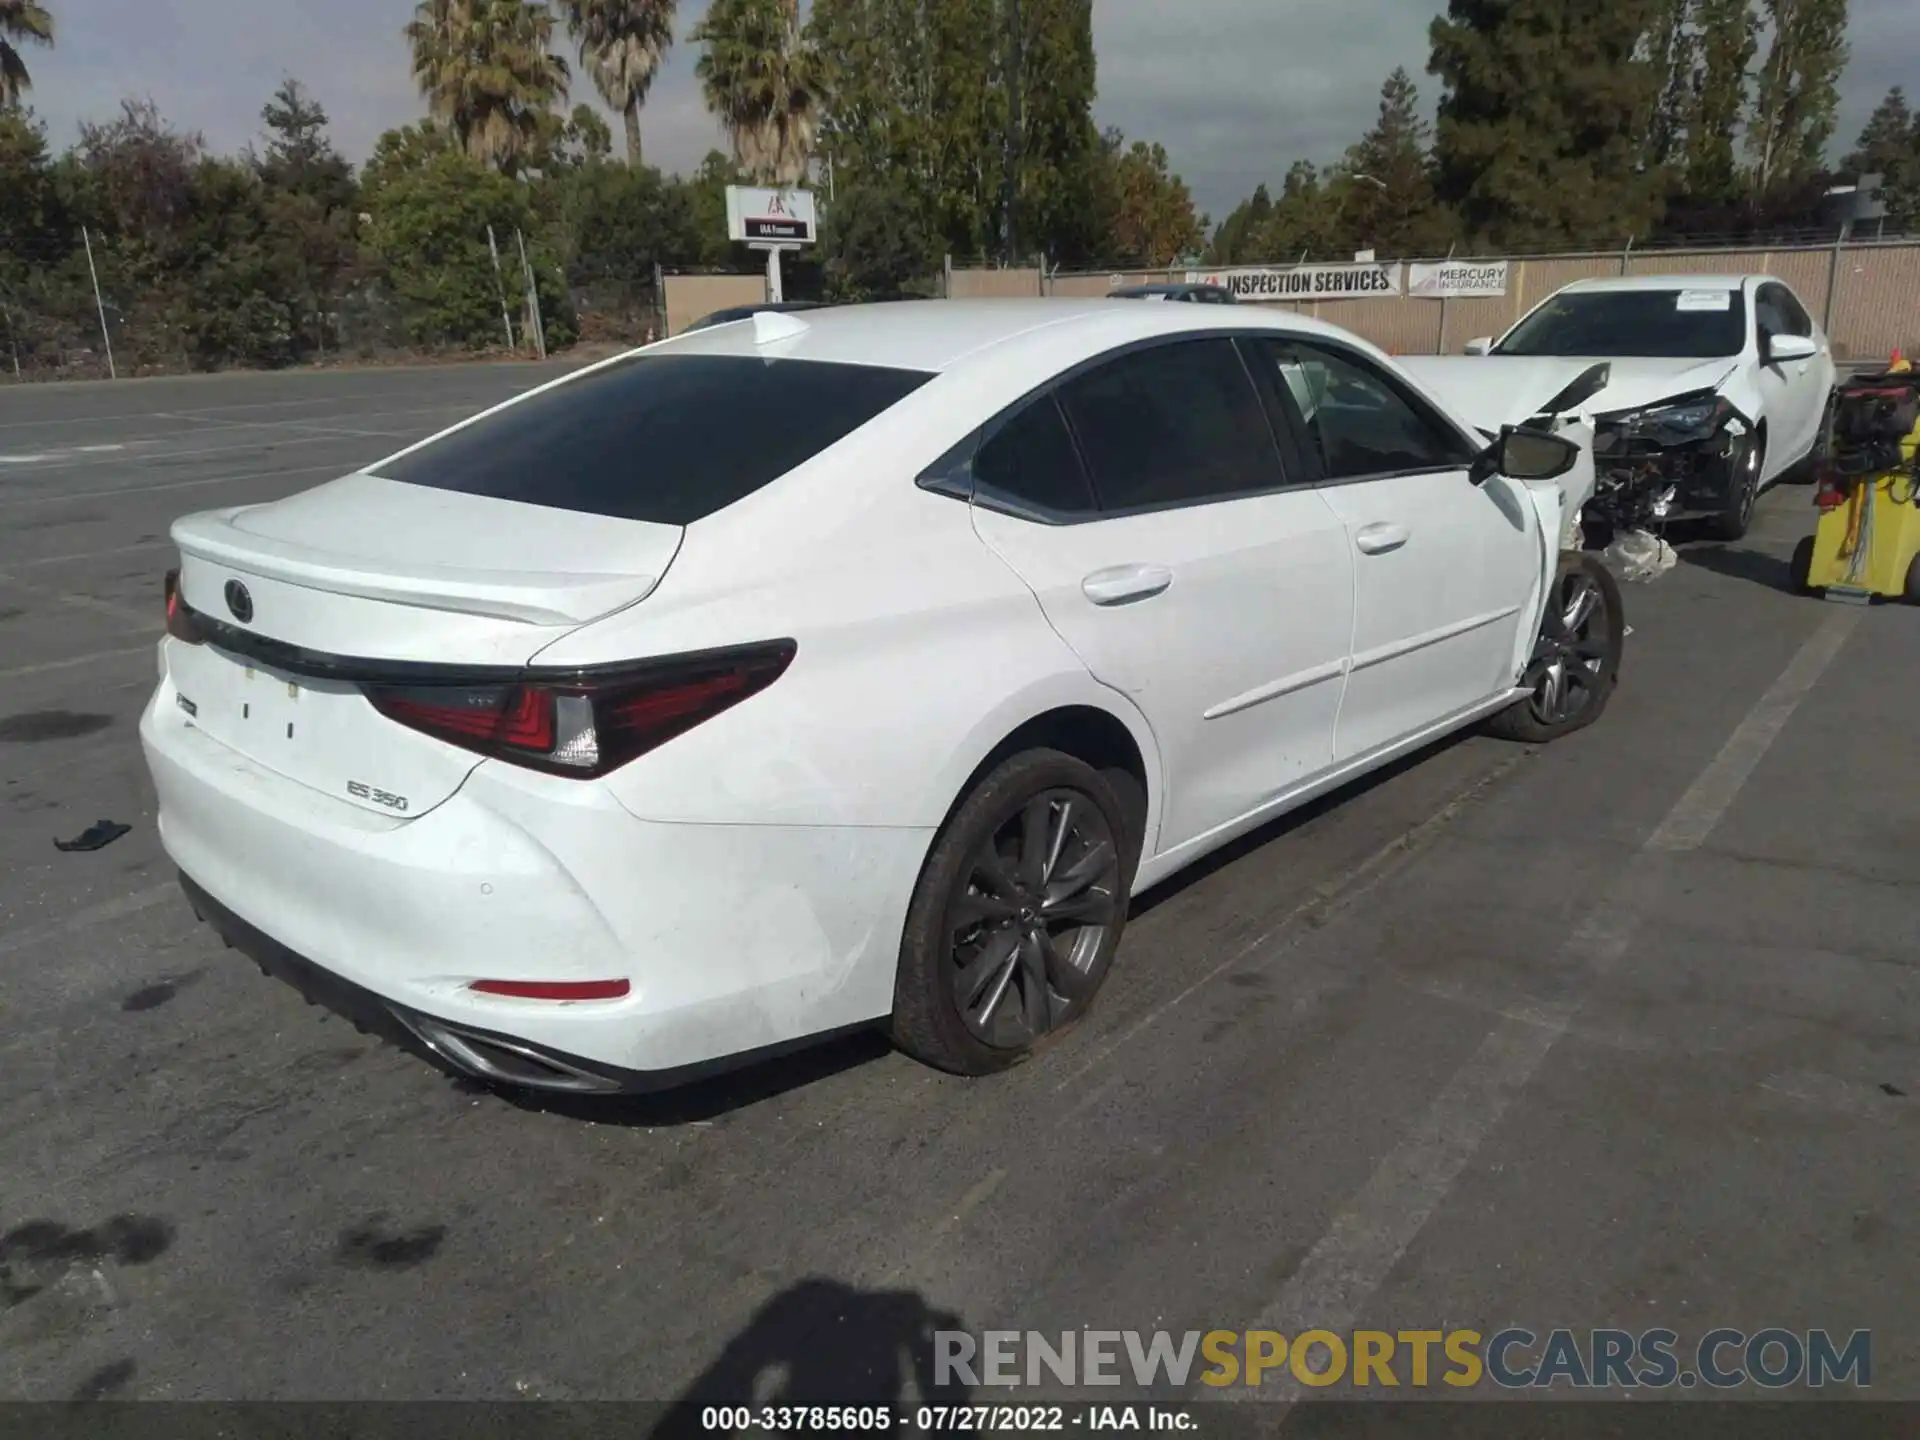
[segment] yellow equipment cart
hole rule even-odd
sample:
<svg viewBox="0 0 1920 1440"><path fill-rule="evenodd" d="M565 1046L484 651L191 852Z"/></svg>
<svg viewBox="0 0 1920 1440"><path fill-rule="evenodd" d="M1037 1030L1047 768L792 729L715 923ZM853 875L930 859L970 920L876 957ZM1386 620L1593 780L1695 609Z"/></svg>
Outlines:
<svg viewBox="0 0 1920 1440"><path fill-rule="evenodd" d="M1815 503L1822 512L1815 534L1802 540L1792 559L1792 579L1796 589L1851 603L1869 603L1876 597L1903 599L1920 605L1920 427L1920 376L1902 361L1894 371L1850 381L1838 391Z"/></svg>

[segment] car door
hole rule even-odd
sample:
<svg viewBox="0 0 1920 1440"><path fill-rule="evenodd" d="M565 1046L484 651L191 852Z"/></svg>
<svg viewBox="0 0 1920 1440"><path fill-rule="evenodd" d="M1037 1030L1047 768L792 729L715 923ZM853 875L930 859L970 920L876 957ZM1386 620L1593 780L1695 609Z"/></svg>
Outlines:
<svg viewBox="0 0 1920 1440"><path fill-rule="evenodd" d="M1763 476L1769 480L1805 455L1814 444L1832 386L1834 370L1828 343L1792 292L1783 284L1771 282L1760 285L1755 296L1755 321L1760 360L1759 388L1768 423L1769 441ZM1818 348L1814 357L1775 363L1767 359L1767 341L1773 335L1794 335L1813 340Z"/></svg>
<svg viewBox="0 0 1920 1440"><path fill-rule="evenodd" d="M1352 625L1353 566L1344 526L1316 488L1286 473L1275 435L1236 344L1227 337L1177 339L1107 357L1030 400L985 435L971 463L976 531L1031 586L1053 627L1100 681L1130 696L1145 715L1160 747L1165 789L1158 854L1227 826L1330 764Z"/></svg>
<svg viewBox="0 0 1920 1440"><path fill-rule="evenodd" d="M1276 382L1272 391L1297 434L1305 463L1317 470L1323 495L1344 524L1356 568L1351 671L1337 729L1335 760L1344 761L1386 746L1487 699L1511 685L1518 636L1539 572L1538 518L1520 486L1498 475L1478 486L1469 475L1478 445L1408 385L1359 352L1330 341L1288 340L1252 346Z"/></svg>

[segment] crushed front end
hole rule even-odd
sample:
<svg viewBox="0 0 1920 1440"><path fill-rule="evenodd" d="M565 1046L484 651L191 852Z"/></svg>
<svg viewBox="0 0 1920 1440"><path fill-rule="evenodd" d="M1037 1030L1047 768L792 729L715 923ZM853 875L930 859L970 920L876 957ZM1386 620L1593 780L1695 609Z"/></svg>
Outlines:
<svg viewBox="0 0 1920 1440"><path fill-rule="evenodd" d="M1720 513L1728 507L1735 478L1734 455L1752 428L1751 421L1718 392L1701 391L1630 410L1595 416L1596 493L1586 512L1590 540L1603 546L1615 532L1657 530L1668 522Z"/></svg>

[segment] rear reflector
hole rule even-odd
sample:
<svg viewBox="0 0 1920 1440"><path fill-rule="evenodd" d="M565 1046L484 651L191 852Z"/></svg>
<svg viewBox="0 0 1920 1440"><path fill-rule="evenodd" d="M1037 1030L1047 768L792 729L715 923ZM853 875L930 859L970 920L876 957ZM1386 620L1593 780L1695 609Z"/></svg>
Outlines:
<svg viewBox="0 0 1920 1440"><path fill-rule="evenodd" d="M602 674L546 679L534 674L522 681L502 684L367 685L363 691L377 711L398 723L467 750L556 774L588 779L608 773L723 712L773 683L792 661L796 647L790 639L719 652L669 658Z"/></svg>
<svg viewBox="0 0 1920 1440"><path fill-rule="evenodd" d="M621 999L630 993L630 982L625 979L574 982L554 982L482 980L472 982L468 988L476 992L506 997L560 1002Z"/></svg>

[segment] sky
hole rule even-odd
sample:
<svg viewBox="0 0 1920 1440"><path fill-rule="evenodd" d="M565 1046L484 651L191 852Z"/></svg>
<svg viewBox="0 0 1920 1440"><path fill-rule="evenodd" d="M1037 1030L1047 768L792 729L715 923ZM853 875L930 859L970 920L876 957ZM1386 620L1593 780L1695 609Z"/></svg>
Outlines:
<svg viewBox="0 0 1920 1440"><path fill-rule="evenodd" d="M1427 29L1440 0L1095 0L1095 38L1099 64L1098 122L1163 143L1203 209L1218 221L1259 182L1277 183L1294 159L1331 162L1372 123L1381 82L1396 64L1415 74L1430 109L1438 87L1426 74ZM413 9L409 0L52 0L58 47L27 53L35 83L30 99L59 147L72 142L83 119L111 117L123 96L151 98L175 126L200 133L215 150L232 152L260 135L260 109L285 74L299 78L327 109L338 148L356 162L368 156L379 133L421 114L400 32ZM1876 103L1897 82L1920 90L1920 24L1911 23L1914 0L1852 0L1852 61L1845 76L1837 149L1847 148ZM670 169L692 169L722 138L702 106L693 73L694 47L677 44L642 114L648 160ZM704 0L681 0L678 33L689 33L705 9ZM576 77L574 100L595 100L588 83Z"/></svg>

